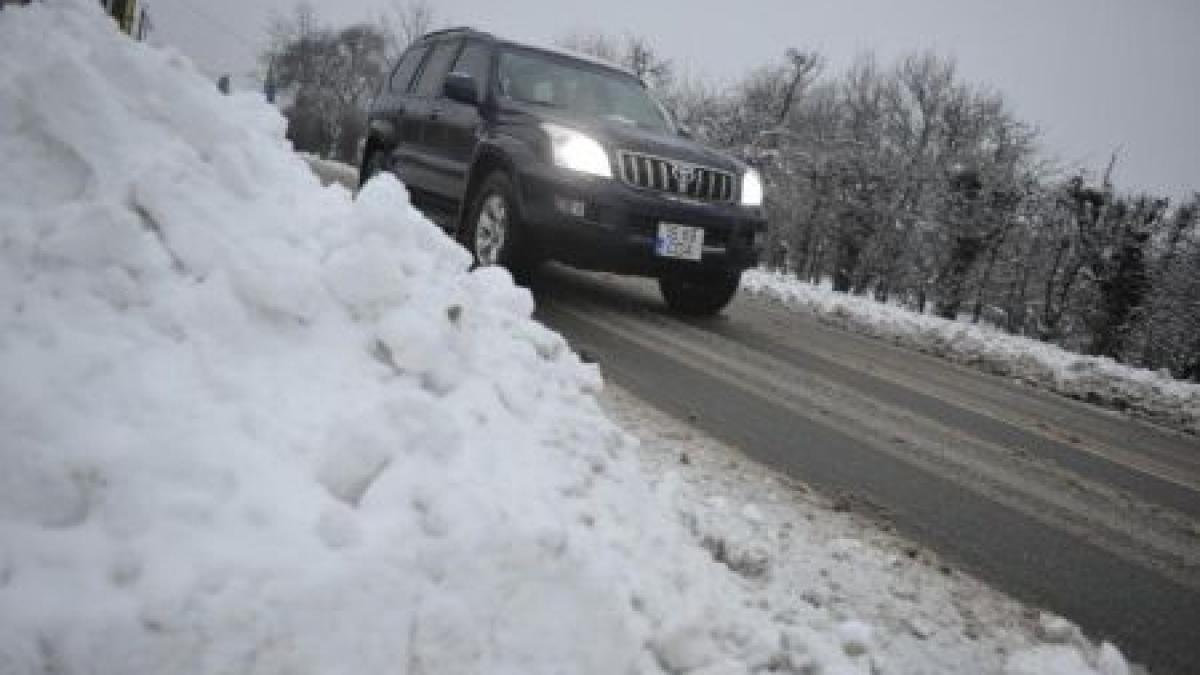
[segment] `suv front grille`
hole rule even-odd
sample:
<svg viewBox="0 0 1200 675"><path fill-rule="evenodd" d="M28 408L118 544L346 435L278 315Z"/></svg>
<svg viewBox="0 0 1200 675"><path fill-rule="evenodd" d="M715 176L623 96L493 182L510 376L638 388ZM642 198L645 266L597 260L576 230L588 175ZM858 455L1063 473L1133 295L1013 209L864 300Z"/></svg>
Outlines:
<svg viewBox="0 0 1200 675"><path fill-rule="evenodd" d="M734 196L734 174L711 168L628 151L620 151L618 155L621 177L626 183L635 187L675 194L698 200L713 202L731 202Z"/></svg>

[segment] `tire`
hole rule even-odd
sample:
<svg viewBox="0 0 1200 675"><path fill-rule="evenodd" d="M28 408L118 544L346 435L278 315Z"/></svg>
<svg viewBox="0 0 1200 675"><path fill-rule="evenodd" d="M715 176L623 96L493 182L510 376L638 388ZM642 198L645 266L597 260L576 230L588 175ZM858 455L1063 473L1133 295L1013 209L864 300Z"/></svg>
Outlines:
<svg viewBox="0 0 1200 675"><path fill-rule="evenodd" d="M659 278L660 290L670 310L681 315L697 317L714 316L727 306L737 292L741 276L741 270L727 270L687 274L677 274L667 275Z"/></svg>
<svg viewBox="0 0 1200 675"><path fill-rule="evenodd" d="M460 230L459 240L472 254L477 266L501 265L507 268L518 283L527 286L534 266L529 248L525 239L525 231L516 205L515 192L512 182L504 172L493 172L484 179L471 197L471 207Z"/></svg>
<svg viewBox="0 0 1200 675"><path fill-rule="evenodd" d="M370 179L384 170L384 165L385 153L377 150L369 150L363 161L359 174L359 189L361 189Z"/></svg>

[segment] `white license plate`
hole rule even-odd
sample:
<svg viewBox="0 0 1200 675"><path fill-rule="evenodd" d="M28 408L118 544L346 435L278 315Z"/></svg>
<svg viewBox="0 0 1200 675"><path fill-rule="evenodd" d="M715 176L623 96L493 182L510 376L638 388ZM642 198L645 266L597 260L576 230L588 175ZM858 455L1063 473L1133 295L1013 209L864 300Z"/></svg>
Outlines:
<svg viewBox="0 0 1200 675"><path fill-rule="evenodd" d="M704 228L686 226L672 223L660 222L657 229L657 235L655 241L655 252L658 256L672 258L692 260L700 260L702 255L704 239Z"/></svg>

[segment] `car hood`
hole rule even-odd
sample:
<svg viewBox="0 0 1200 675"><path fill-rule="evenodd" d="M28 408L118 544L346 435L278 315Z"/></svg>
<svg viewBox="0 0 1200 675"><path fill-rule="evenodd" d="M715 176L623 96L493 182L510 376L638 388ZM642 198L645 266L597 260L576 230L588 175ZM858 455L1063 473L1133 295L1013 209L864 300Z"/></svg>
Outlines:
<svg viewBox="0 0 1200 675"><path fill-rule="evenodd" d="M611 151L626 150L715 168L736 173L744 172L746 166L734 158L689 139L667 132L655 132L640 128L628 123L582 115L563 110L531 105L515 104L523 112L535 118L581 131L594 138Z"/></svg>

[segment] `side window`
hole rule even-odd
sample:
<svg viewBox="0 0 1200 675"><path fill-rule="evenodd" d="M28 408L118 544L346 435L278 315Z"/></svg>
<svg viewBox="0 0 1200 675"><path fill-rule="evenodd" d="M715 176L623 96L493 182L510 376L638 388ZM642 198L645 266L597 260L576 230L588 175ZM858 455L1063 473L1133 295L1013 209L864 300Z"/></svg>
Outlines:
<svg viewBox="0 0 1200 675"><path fill-rule="evenodd" d="M445 77L461 43L459 40L438 43L424 64L415 87L416 94L423 96L435 96L439 94Z"/></svg>
<svg viewBox="0 0 1200 675"><path fill-rule="evenodd" d="M460 54L453 67L451 72L459 72L471 75L474 79L481 92L486 91L487 84L490 72L490 51L487 44L472 41L468 43Z"/></svg>
<svg viewBox="0 0 1200 675"><path fill-rule="evenodd" d="M410 49L406 52L397 64L391 75L389 82L389 89L394 92L401 93L406 91L423 57L428 50L424 45Z"/></svg>

